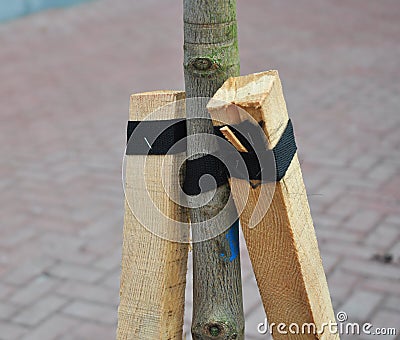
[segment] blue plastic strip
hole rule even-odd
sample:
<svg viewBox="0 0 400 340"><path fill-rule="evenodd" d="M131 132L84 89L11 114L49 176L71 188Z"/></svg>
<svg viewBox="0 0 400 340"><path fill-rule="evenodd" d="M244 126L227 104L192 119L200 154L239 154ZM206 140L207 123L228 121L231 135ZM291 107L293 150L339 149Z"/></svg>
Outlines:
<svg viewBox="0 0 400 340"><path fill-rule="evenodd" d="M238 257L239 253L239 220L237 220L230 228L227 233L226 235L226 239L228 240L230 250L230 254L229 261L231 262L235 260ZM226 260L227 260L227 256L223 253L219 255Z"/></svg>

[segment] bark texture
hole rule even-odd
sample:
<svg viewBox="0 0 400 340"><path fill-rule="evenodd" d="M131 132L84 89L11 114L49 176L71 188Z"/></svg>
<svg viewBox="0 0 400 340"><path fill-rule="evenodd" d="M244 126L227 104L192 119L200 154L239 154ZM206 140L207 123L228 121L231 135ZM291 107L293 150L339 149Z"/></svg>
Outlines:
<svg viewBox="0 0 400 340"><path fill-rule="evenodd" d="M203 133L213 134L212 120L189 120L193 117L210 118L205 106L208 101L229 77L239 75L239 57L237 41L236 1L228 0L184 0L184 56L185 88L187 98L206 97L205 100L187 101L188 135ZM228 234L235 230L227 230L210 240L193 243L193 290L194 301L192 325L192 335L194 339L216 340L221 339L244 339L244 325L240 263L239 254L232 262L221 255L231 253ZM194 241L206 238L210 228L226 229L232 219L237 213L230 195L229 185L218 187L210 200L210 194L206 193L190 198L189 203L191 207L203 205L199 208L192 208L190 212L191 221L201 226L192 230ZM188 152L192 159L214 151L216 146L212 140L198 136L188 141ZM218 214L218 223L211 225L208 219ZM220 211L225 207L224 213Z"/></svg>

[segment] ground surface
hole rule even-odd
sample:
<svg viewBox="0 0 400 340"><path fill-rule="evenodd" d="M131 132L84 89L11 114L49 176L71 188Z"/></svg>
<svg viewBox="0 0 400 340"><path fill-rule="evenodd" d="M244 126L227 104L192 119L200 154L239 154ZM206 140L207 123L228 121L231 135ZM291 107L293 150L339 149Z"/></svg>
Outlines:
<svg viewBox="0 0 400 340"><path fill-rule="evenodd" d="M122 230L123 200L121 169L129 97L130 93L158 89L183 89L182 60L182 15L180 2L169 0L156 1L100 0L73 8L44 12L0 25L0 120L0 206L0 340L25 339L113 339L116 328ZM377 327L399 326L400 320L400 106L399 80L400 76L400 3L396 0L323 0L257 1L239 3L240 46L243 74L269 69L279 69L294 124L310 202L335 309L347 312L351 321L370 321ZM244 255L244 286L248 339L258 339L256 326L264 317L248 261ZM370 259L379 252L393 253L393 264L383 264ZM354 339L381 339L376 336L350 337Z"/></svg>

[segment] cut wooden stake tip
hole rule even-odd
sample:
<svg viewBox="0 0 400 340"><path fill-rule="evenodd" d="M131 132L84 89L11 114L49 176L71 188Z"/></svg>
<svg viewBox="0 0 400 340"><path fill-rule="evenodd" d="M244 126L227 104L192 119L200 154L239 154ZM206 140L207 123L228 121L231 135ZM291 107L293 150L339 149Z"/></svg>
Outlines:
<svg viewBox="0 0 400 340"><path fill-rule="evenodd" d="M234 134L231 129L227 126L225 126L221 128L220 129L221 132L227 140L240 152L248 152L248 151Z"/></svg>

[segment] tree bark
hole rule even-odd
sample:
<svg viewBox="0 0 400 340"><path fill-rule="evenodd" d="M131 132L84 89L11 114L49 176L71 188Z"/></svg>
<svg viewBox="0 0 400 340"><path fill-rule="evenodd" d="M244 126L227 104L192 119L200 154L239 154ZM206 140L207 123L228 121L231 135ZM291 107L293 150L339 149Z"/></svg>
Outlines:
<svg viewBox="0 0 400 340"><path fill-rule="evenodd" d="M212 120L201 120L189 119L195 117L210 118L206 108L207 102L229 77L239 75L239 57L237 39L236 0L184 0L184 65L187 102L188 132L193 138L188 140L188 149L189 159L193 159L216 150L216 142L209 139L196 136L200 133L213 134ZM232 244L229 239L231 235L238 240L238 228L236 222L230 229L209 240L193 243L193 306L192 335L194 339L244 339L244 325L240 263L239 254L228 259L223 256L232 252ZM191 222L201 226L191 229L194 241L207 238L207 232L212 228L226 229L233 216L238 216L230 194L229 184L218 187L210 201L208 192L189 198L189 207L201 206L190 210ZM209 218L218 215L218 225L210 225ZM189 100L195 97L206 97L201 100Z"/></svg>

